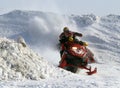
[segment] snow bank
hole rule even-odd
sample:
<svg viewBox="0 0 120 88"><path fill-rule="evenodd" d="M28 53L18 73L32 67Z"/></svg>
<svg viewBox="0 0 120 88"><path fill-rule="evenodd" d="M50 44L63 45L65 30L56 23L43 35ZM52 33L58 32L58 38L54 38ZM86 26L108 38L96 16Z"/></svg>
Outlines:
<svg viewBox="0 0 120 88"><path fill-rule="evenodd" d="M56 76L55 71L56 69L46 61L44 59L40 57L27 46L23 46L23 44L22 43L18 43L13 40L11 40L4 38L0 38L0 80L19 80L28 79L37 80L50 77Z"/></svg>

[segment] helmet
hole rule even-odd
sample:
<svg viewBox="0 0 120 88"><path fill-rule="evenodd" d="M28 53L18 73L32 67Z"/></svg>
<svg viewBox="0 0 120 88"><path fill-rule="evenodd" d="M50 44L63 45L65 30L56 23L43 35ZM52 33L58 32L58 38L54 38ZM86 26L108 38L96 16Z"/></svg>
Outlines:
<svg viewBox="0 0 120 88"><path fill-rule="evenodd" d="M64 32L68 32L69 30L69 28L68 27L64 27L63 30Z"/></svg>

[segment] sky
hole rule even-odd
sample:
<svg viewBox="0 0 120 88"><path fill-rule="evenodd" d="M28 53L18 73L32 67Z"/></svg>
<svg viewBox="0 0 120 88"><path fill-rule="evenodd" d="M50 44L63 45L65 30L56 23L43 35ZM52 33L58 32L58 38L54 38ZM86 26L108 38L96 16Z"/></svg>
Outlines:
<svg viewBox="0 0 120 88"><path fill-rule="evenodd" d="M90 13L100 16L111 14L115 14L119 15L120 13L120 3L119 5L120 1L120 0L0 0L0 14L6 13L6 12L14 10L33 10L37 11L52 12L63 14L79 14L77 15L84 14L92 14Z"/></svg>

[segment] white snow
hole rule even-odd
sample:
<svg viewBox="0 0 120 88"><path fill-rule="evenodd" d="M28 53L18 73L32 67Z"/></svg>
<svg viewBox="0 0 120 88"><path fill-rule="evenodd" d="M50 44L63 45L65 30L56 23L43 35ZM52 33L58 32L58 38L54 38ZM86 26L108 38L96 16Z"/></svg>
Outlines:
<svg viewBox="0 0 120 88"><path fill-rule="evenodd" d="M44 61L45 60L39 57L39 56L26 46L25 48L22 44L23 43L16 43L18 42L8 40L4 38L5 39L0 39L0 74L1 72L0 76L0 80L16 80L31 79L36 80L46 78L50 76L53 76L52 72L54 72L54 67L50 65L49 64L48 62Z"/></svg>
<svg viewBox="0 0 120 88"><path fill-rule="evenodd" d="M103 17L99 17L92 14L88 15L80 15L64 16L52 13L48 13L29 11L21 11L17 10L0 16L0 72L0 88L120 88L120 75L119 77L120 69L120 49L120 15L110 15ZM68 26L71 30L76 31L83 33L83 37L81 39L88 42L89 44L88 48L92 50L95 55L96 62L98 63L90 64L93 68L95 67L99 68L97 74L89 76L85 74L85 71L80 69L76 74L69 72L57 67L59 63L60 58L59 51L57 48L59 34L61 33L64 26ZM20 35L24 38L17 42L17 39Z"/></svg>

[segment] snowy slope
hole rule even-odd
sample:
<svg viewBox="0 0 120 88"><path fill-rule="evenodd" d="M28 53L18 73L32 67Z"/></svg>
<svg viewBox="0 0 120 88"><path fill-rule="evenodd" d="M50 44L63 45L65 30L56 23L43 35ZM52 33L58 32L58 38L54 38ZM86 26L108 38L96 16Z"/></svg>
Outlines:
<svg viewBox="0 0 120 88"><path fill-rule="evenodd" d="M50 69L55 69L55 71L51 72L57 74L53 77L52 75L50 78L41 79L38 81L29 81L31 80L15 82L14 80L12 81L5 82L5 81L0 82L0 87L3 88L8 87L13 88L11 87L20 88L119 88L120 84L120 75L119 77L120 70L119 66L120 62L119 56L120 50L120 20L120 16L118 15L113 15L111 14L104 17L99 17L92 14L88 15L72 15L68 16L64 15L60 15L52 13L35 12L31 11L21 11L17 10L0 16L0 36L3 37L11 38L15 40L17 40L17 38L20 34L24 38L28 46L31 48L46 60L50 62L54 66ZM57 67L58 63L60 59L59 54L59 52L57 48L58 38L59 34L61 33L64 26L68 26L71 30L76 31L83 33L83 37L81 38L83 41L87 41L89 44L88 48L89 48L94 52L97 63L95 64L90 64L94 67L98 67L98 73L94 75L90 76L87 76L87 75L80 72L76 74L73 74L69 72L64 71L58 68ZM52 70L47 69L49 73ZM46 75L51 76L48 74Z"/></svg>

